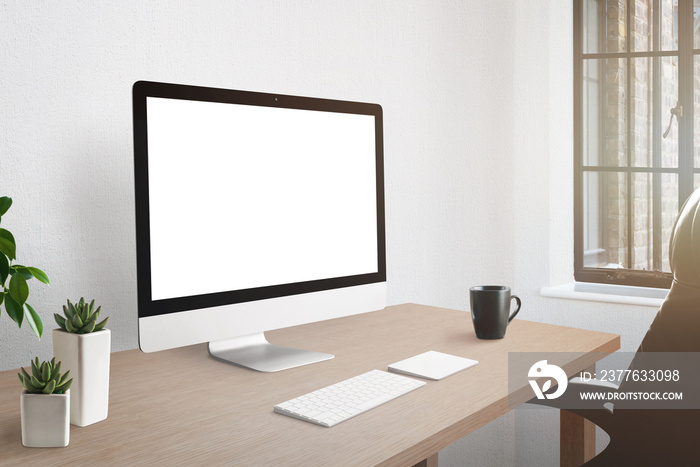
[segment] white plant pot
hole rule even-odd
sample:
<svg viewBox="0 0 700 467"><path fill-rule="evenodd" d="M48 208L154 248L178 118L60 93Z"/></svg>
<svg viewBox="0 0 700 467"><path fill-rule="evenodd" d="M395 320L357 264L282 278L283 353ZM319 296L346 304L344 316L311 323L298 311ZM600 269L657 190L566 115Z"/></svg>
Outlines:
<svg viewBox="0 0 700 467"><path fill-rule="evenodd" d="M20 401L21 417L22 444L27 447L64 447L69 444L70 426L70 390L63 394L32 394L24 390L21 395Z"/></svg>
<svg viewBox="0 0 700 467"><path fill-rule="evenodd" d="M69 371L73 381L71 386L70 423L77 426L83 427L106 419L108 414L111 334L109 329L87 334L75 334L66 332L60 329L54 329L52 334L53 346L53 353L56 360L62 362L61 373Z"/></svg>

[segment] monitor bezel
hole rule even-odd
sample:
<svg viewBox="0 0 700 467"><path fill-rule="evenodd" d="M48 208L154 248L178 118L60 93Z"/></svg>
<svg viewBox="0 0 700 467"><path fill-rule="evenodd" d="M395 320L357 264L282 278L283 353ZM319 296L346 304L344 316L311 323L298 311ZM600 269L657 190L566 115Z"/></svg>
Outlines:
<svg viewBox="0 0 700 467"><path fill-rule="evenodd" d="M142 318L192 310L215 307L377 283L386 282L386 264L383 147L383 108L378 104L237 90L145 81L138 81L133 86L133 114L137 273L137 293L138 317ZM153 97L295 109L368 115L375 117L375 140L377 223L377 272L357 275L212 293L156 300L152 299L151 280L150 228L147 119L147 97Z"/></svg>

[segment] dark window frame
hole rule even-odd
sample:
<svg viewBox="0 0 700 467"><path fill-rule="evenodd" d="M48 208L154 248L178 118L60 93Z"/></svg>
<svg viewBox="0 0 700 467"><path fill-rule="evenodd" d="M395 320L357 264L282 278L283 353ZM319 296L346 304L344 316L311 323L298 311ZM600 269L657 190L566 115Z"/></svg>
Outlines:
<svg viewBox="0 0 700 467"><path fill-rule="evenodd" d="M678 50L661 51L659 47L653 47L654 51L638 52L631 51L631 0L627 0L626 13L626 50L622 52L584 53L584 0L574 0L574 218L574 269L576 281L664 288L668 288L672 281L672 274L665 272L629 269L584 267L584 174L588 172L599 173L622 173L626 181L627 206L631 206L631 181L634 173L646 173L652 177L653 205L653 262L656 270L660 263L661 254L669 254L661 251L661 178L664 173L678 174L678 208L694 190L694 175L700 173L700 168L694 168L693 128L694 118L693 86L694 82L694 56L699 55L700 50L693 50L694 30L693 0L678 0ZM677 120L679 139L678 167L670 168L660 166L660 144L655 137L653 152L655 160L651 167L635 167L630 162L631 147L628 143L625 149L628 162L626 167L610 166L584 166L583 102L584 60L611 58L627 59L627 89L630 89L630 69L633 58L648 58L654 61L655 71L662 57L678 57L678 99L683 108L683 117ZM650 116L655 134L660 134L663 119L667 119L667 115L661 115L661 105L654 105L656 115ZM654 99L660 99L660 75L656 70L652 81ZM626 104L627 140L631 137L630 105ZM628 264L632 264L631 260L632 242L627 243ZM631 231L632 216L628 215L627 230ZM656 13L661 0L654 0ZM653 20L658 21L658 12ZM627 103L631 97L625 96Z"/></svg>

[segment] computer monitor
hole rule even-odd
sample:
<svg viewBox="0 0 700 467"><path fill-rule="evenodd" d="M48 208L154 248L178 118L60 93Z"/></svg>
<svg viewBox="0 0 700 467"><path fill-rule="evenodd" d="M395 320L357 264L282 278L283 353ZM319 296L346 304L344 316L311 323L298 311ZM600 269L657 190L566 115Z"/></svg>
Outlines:
<svg viewBox="0 0 700 467"><path fill-rule="evenodd" d="M382 109L376 104L140 81L133 85L133 100L139 344L144 353L206 342L213 357L261 371L276 371L328 359L334 355L269 344L263 333L271 330L382 309L386 301L386 281Z"/></svg>

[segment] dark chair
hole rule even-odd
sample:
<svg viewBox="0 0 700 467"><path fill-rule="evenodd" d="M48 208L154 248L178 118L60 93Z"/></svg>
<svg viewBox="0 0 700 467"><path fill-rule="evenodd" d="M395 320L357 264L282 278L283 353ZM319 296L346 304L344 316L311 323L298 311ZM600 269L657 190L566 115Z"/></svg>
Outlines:
<svg viewBox="0 0 700 467"><path fill-rule="evenodd" d="M625 403L615 402L611 411L603 405L596 409L567 409L595 423L610 435L610 443L600 454L584 465L588 466L700 466L700 410L684 409L625 409ZM630 369L644 368L646 352L700 352L700 188L686 201L676 221L670 243L670 263L673 274L673 282L667 297L652 323L630 365ZM567 389L568 394L584 391L611 391L609 387L602 388L594 384L571 381ZM566 408L565 400L535 400L531 403ZM635 382L623 381L617 391L634 391ZM684 376L697 377L691 373L700 373L700 368L694 368Z"/></svg>

